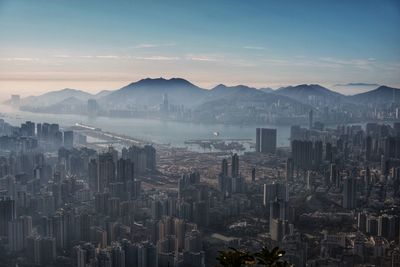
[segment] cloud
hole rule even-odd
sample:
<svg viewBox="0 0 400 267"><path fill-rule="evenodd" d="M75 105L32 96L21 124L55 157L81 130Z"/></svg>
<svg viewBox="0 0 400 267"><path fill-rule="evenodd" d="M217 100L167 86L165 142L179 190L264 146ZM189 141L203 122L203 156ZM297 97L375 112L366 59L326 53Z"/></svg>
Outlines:
<svg viewBox="0 0 400 267"><path fill-rule="evenodd" d="M188 55L184 58L187 60L196 61L213 62L219 61L221 60L216 57L203 55Z"/></svg>
<svg viewBox="0 0 400 267"><path fill-rule="evenodd" d="M370 87L376 87L380 85L376 83L369 83L359 82L355 82L357 83L353 83L339 84L335 84L334 86L344 87L347 86L352 86L357 87L361 86Z"/></svg>
<svg viewBox="0 0 400 267"><path fill-rule="evenodd" d="M245 46L242 48L246 49L253 50L265 50L265 47L259 46Z"/></svg>
<svg viewBox="0 0 400 267"><path fill-rule="evenodd" d="M95 56L96 58L107 59L116 59L120 58L119 56L115 55L99 55Z"/></svg>
<svg viewBox="0 0 400 267"><path fill-rule="evenodd" d="M173 46L176 44L172 43L155 44L149 43L141 43L143 44L139 44L132 47L134 48L141 49L151 48L164 47L169 46Z"/></svg>
<svg viewBox="0 0 400 267"><path fill-rule="evenodd" d="M22 61L26 62L29 61L35 61L39 60L38 58L22 57L14 57L12 58L3 58L0 60L9 61Z"/></svg>
<svg viewBox="0 0 400 267"><path fill-rule="evenodd" d="M178 57L159 56L151 56L147 57L136 57L136 59L146 60L163 61L173 61L180 60L180 58Z"/></svg>
<svg viewBox="0 0 400 267"><path fill-rule="evenodd" d="M55 55L52 57L57 58L69 58L72 56L68 55Z"/></svg>

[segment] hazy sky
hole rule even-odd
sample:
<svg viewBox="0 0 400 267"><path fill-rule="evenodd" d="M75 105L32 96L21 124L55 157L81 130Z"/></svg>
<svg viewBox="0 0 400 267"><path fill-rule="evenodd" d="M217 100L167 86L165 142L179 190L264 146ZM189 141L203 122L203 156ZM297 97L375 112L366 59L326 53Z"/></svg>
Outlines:
<svg viewBox="0 0 400 267"><path fill-rule="evenodd" d="M400 0L322 1L299 1L238 1L228 0L197 1L185 0L178 1L56 0L0 0L0 88L2 96L11 93L36 94L46 90L70 87L95 91L102 89L114 89L127 83L146 77L183 77L200 86L210 87L220 83L231 84L245 84L259 87L306 83L320 83L326 85L354 82L374 83L400 86Z"/></svg>

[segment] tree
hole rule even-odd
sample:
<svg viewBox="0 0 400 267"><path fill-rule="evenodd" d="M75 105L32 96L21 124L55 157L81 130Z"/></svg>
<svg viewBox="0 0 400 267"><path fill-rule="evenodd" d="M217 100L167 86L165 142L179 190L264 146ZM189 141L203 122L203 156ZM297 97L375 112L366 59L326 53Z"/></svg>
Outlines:
<svg viewBox="0 0 400 267"><path fill-rule="evenodd" d="M269 267L287 267L291 266L288 262L281 259L284 255L285 251L281 250L277 247L276 247L271 250L269 250L267 246L264 246L261 251L254 254L255 259L256 259L258 264Z"/></svg>
<svg viewBox="0 0 400 267"><path fill-rule="evenodd" d="M237 267L257 265L257 266L276 267L289 267L294 266L283 260L282 259L286 251L280 250L277 246L270 251L267 246L263 246L262 250L253 254L252 254L247 251L239 250L230 247L228 251L220 251L217 259L221 267Z"/></svg>
<svg viewBox="0 0 400 267"><path fill-rule="evenodd" d="M240 267L247 263L248 262L255 260L254 259L251 254L248 253L250 252L238 250L234 248L228 248L231 250L225 251L219 251L219 255L218 255L217 259L221 267Z"/></svg>

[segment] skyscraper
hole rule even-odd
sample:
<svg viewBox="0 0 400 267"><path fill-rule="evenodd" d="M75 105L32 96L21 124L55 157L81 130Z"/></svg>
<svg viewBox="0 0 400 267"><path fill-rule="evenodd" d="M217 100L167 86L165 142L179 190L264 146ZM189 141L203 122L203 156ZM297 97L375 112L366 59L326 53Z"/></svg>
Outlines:
<svg viewBox="0 0 400 267"><path fill-rule="evenodd" d="M74 134L73 131L64 131L64 147L68 149L72 149L73 147Z"/></svg>
<svg viewBox="0 0 400 267"><path fill-rule="evenodd" d="M231 176L234 177L238 177L239 175L239 156L235 153L232 157L231 172Z"/></svg>
<svg viewBox="0 0 400 267"><path fill-rule="evenodd" d="M0 236L4 237L8 235L8 223L16 218L16 212L15 201L8 198L2 198L4 199L0 199Z"/></svg>
<svg viewBox="0 0 400 267"><path fill-rule="evenodd" d="M272 154L276 152L277 135L277 131L276 129L258 128L256 130L256 152L267 153L272 153Z"/></svg>
<svg viewBox="0 0 400 267"><path fill-rule="evenodd" d="M228 176L228 161L225 159L223 159L221 165L221 175L226 176Z"/></svg>
<svg viewBox="0 0 400 267"><path fill-rule="evenodd" d="M347 177L343 182L344 182L343 195L343 207L347 209L352 209L356 208L356 179L351 177Z"/></svg>
<svg viewBox="0 0 400 267"><path fill-rule="evenodd" d="M99 155L98 166L98 176L99 192L104 192L104 189L107 188L109 183L115 180L115 167L113 157L111 153L104 153Z"/></svg>

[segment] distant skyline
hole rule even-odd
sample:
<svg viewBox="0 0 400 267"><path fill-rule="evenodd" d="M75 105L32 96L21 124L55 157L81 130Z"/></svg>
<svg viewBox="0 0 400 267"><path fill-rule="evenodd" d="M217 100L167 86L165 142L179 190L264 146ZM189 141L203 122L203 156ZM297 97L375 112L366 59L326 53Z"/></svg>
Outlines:
<svg viewBox="0 0 400 267"><path fill-rule="evenodd" d="M94 92L105 89L116 89L131 82L147 77L182 77L202 87L210 88L219 83L230 85L243 84L256 87L275 87L293 84L318 83L340 92L350 94L356 92L349 89L338 88L335 84L360 83L383 84L400 88L400 1L395 1L226 1L126 1L78 0L36 1L22 0L14 1L0 0L0 98L13 93L36 95L50 90L56 90L68 87Z"/></svg>

